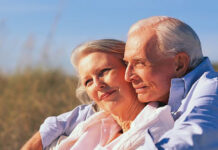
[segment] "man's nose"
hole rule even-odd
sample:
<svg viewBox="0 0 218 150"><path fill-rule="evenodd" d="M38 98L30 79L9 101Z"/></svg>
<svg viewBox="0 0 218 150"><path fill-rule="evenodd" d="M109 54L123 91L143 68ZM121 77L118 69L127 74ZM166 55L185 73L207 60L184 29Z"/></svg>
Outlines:
<svg viewBox="0 0 218 150"><path fill-rule="evenodd" d="M129 82L131 82L132 77L133 73L133 69L132 69L131 65L128 64L125 72L125 80Z"/></svg>

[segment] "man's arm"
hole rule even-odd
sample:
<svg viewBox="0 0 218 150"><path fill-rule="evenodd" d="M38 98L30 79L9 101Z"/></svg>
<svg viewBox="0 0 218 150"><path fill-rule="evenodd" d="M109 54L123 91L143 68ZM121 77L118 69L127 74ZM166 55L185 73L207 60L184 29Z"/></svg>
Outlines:
<svg viewBox="0 0 218 150"><path fill-rule="evenodd" d="M143 147L144 149L148 148L153 149L165 150L163 149L172 150L197 150L202 149L213 150L218 149L218 142L217 144L218 135L218 91L217 87L218 83L217 78L217 74L208 74L204 75L209 79L207 80L203 80L196 84L193 92L186 97L191 99L190 100L185 111L175 123L174 128L165 133L156 144L151 140L153 135L148 131L145 138L145 143Z"/></svg>
<svg viewBox="0 0 218 150"><path fill-rule="evenodd" d="M39 132L38 132L23 146L23 150L38 150L38 148L42 147L42 149L44 149L48 146L61 135L66 135L67 137L76 126L79 123L85 120L94 113L93 109L92 108L92 104L88 105L81 105L77 107L71 111L57 116L48 117L41 126Z"/></svg>
<svg viewBox="0 0 218 150"><path fill-rule="evenodd" d="M35 133L25 144L21 149L22 150L42 150L42 148L43 148L41 139L40 132L39 131Z"/></svg>
<svg viewBox="0 0 218 150"><path fill-rule="evenodd" d="M61 135L63 135L68 136L77 125L79 123L85 120L94 113L94 111L91 103L88 105L81 105L77 107L71 111L60 115L56 117L48 117L40 127L40 133L42 140L43 149L48 146L56 139Z"/></svg>

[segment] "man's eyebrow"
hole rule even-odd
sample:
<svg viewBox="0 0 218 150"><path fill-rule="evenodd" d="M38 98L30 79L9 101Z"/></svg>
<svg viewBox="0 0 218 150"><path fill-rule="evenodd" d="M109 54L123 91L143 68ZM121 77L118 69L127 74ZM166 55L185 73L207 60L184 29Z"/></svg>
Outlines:
<svg viewBox="0 0 218 150"><path fill-rule="evenodd" d="M127 62L129 62L128 59L126 59L125 55L122 60L126 63Z"/></svg>
<svg viewBox="0 0 218 150"><path fill-rule="evenodd" d="M139 56L133 56L135 57L130 60L144 60L146 59ZM122 59L125 61L127 61L125 57Z"/></svg>
<svg viewBox="0 0 218 150"><path fill-rule="evenodd" d="M138 57L135 58L131 60L134 61L144 61L142 62L148 61L144 58Z"/></svg>
<svg viewBox="0 0 218 150"><path fill-rule="evenodd" d="M89 77L85 76L84 76L79 78L81 79L79 80L83 81L87 79Z"/></svg>
<svg viewBox="0 0 218 150"><path fill-rule="evenodd" d="M123 57L122 61L126 61L125 57L124 59Z"/></svg>

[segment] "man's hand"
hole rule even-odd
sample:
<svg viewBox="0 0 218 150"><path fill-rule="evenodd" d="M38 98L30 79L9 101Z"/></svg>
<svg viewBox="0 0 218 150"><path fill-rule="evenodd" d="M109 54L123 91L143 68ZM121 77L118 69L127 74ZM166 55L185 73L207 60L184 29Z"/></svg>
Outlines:
<svg viewBox="0 0 218 150"><path fill-rule="evenodd" d="M38 132L35 133L25 144L21 149L22 150L42 150L43 149L42 142L39 130Z"/></svg>

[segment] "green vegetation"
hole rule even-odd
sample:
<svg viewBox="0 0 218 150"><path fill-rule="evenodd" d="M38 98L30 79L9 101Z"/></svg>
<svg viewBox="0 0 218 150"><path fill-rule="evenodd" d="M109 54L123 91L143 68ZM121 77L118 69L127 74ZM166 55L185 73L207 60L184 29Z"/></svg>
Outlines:
<svg viewBox="0 0 218 150"><path fill-rule="evenodd" d="M74 93L77 82L76 78L66 74L60 70L55 70L45 71L38 69L31 69L23 71L22 73L15 73L11 75L0 74L0 116L1 120L0 125L0 150L16 150L20 148L27 140L29 138L39 129L40 125L46 117L59 114L73 109L75 106L79 105L79 101L75 97L75 93Z"/></svg>
<svg viewBox="0 0 218 150"><path fill-rule="evenodd" d="M75 97L75 93L74 93L77 82L76 78L72 76L66 74L59 69L55 70L45 71L38 69L31 69L23 71L22 73L15 73L10 75L6 74L0 73L0 116L1 120L0 125L0 150L14 150L18 149L39 129L40 125L46 117L59 114L73 109L75 106L79 105L79 101ZM218 63L214 67L218 72Z"/></svg>

